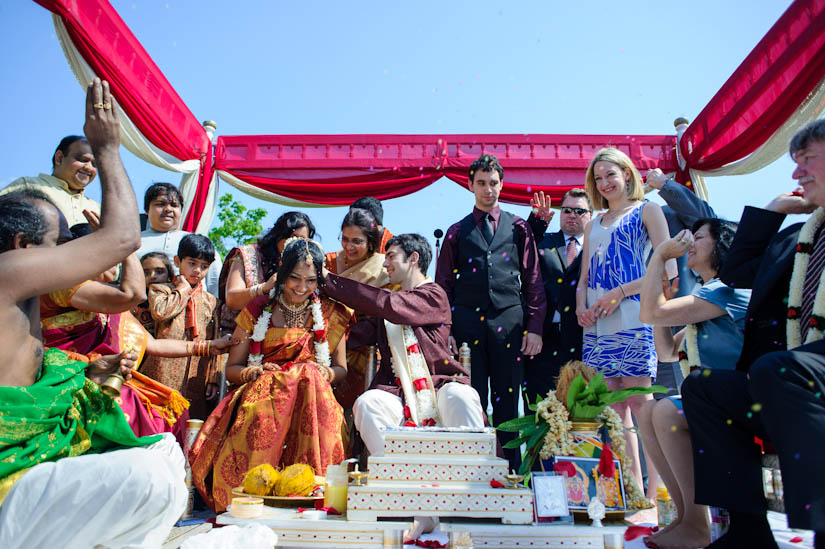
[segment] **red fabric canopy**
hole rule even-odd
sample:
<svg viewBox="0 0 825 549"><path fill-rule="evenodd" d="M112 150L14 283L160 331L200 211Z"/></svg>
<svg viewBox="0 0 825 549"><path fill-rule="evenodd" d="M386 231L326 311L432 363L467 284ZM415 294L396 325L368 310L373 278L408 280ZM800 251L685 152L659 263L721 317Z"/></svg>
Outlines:
<svg viewBox="0 0 825 549"><path fill-rule="evenodd" d="M140 43L107 0L34 0L61 17L74 45L95 74L109 82L111 89L119 104L130 119L153 145L180 160L203 159L210 148L210 143L204 128L192 114Z"/></svg>
<svg viewBox="0 0 825 549"><path fill-rule="evenodd" d="M130 30L107 0L34 0L42 6L60 16L75 47L97 76L108 81L112 92L122 109L146 139L159 149L180 160L201 160L201 170L195 198L183 227L186 230L195 230L204 210L210 181L214 172L212 160L212 147L206 132Z"/></svg>
<svg viewBox="0 0 825 549"><path fill-rule="evenodd" d="M669 172L676 169L675 136L524 135L372 135L221 136L217 141L216 167L260 189L293 199L319 204L346 205L365 195L386 199L406 195L426 187L441 177L446 177L464 186L468 181L467 173L470 164L483 153L496 154L504 167L504 183L501 198L505 202L527 204L534 191L545 190L557 204L569 188L583 186L585 169L595 152L606 146L614 146L626 152L641 170L657 167Z"/></svg>
<svg viewBox="0 0 825 549"><path fill-rule="evenodd" d="M134 124L154 146L181 160L200 159L202 167L197 192L182 228L193 231L201 218L214 169L221 169L258 188L282 196L310 203L344 205L367 194L386 199L419 191L443 175L465 186L468 165L483 152L497 155L505 168L502 201L525 204L534 190L545 189L556 202L570 187L583 185L584 169L595 151L608 144L626 151L642 171L654 167L675 172L674 136L509 135L420 135L248 136L220 137L214 162L210 142L204 130L107 0L34 0L61 17L76 48L98 76L109 81L115 97ZM789 8L685 132L680 147L688 169L710 170L738 160L755 151L784 123L825 75L825 0L798 0ZM679 173L682 181L688 180L687 171Z"/></svg>
<svg viewBox="0 0 825 549"><path fill-rule="evenodd" d="M680 149L689 169L712 170L743 158L765 143L790 116L825 76L825 0L799 0L791 5L685 131L680 144ZM681 179L686 181L687 174L683 173Z"/></svg>

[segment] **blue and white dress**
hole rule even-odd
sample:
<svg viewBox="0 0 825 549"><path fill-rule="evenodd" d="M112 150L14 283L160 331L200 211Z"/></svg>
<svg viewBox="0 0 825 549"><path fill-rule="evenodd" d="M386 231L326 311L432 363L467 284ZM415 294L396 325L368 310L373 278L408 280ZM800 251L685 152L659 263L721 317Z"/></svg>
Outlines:
<svg viewBox="0 0 825 549"><path fill-rule="evenodd" d="M583 344L583 361L603 374L605 378L616 377L655 377L657 364L652 326L640 323L640 296L636 294L622 300L618 308L608 317L598 319L594 325L584 329ZM606 227L602 226L600 217L593 222L588 242L588 255L587 308L591 307L603 294L620 285L642 278L646 271L646 262L651 246L648 233L642 219L643 203Z"/></svg>

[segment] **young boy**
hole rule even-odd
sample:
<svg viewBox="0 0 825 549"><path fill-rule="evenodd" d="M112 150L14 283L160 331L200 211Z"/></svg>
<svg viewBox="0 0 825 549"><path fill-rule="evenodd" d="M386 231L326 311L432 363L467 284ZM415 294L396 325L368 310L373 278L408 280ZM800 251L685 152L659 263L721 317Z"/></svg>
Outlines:
<svg viewBox="0 0 825 549"><path fill-rule="evenodd" d="M214 246L207 237L196 234L188 234L181 240L174 261L181 274L171 283L150 285L148 298L150 310L155 322L155 336L160 339L174 339L191 341L196 351L197 356L177 358L148 357L142 372L160 382L177 390L191 402L190 417L205 420L209 412L206 400L213 400L218 394L218 385L223 361L221 356L210 357L209 343L203 340L218 338L216 315L216 297L208 292L202 283L215 257Z"/></svg>

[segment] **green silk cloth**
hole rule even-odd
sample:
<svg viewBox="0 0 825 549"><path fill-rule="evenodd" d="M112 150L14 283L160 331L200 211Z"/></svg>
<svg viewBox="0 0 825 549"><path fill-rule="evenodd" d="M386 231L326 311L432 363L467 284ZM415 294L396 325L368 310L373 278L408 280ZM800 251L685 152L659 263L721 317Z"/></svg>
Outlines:
<svg viewBox="0 0 825 549"><path fill-rule="evenodd" d="M72 360L60 349L47 349L44 354L41 376L33 385L16 387L0 386L0 504L14 483L28 469L40 463L88 453L99 453L113 448L145 446L161 439L160 435L139 438L135 436L122 411L112 398L102 393L99 386L85 377L86 363Z"/></svg>

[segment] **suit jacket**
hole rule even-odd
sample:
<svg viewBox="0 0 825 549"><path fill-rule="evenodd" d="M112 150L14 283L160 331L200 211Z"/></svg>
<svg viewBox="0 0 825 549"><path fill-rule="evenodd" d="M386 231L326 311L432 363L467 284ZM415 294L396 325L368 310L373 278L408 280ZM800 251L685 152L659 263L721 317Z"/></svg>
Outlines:
<svg viewBox="0 0 825 549"><path fill-rule="evenodd" d="M737 370L747 371L757 358L769 352L786 349L786 326L787 302L797 240L802 224L796 224L779 231L786 215L753 207L745 207L734 241L719 273L720 280L734 288L752 288L752 293L745 321L743 350L737 363Z"/></svg>
<svg viewBox="0 0 825 549"><path fill-rule="evenodd" d="M581 268L582 256L581 251L569 267L566 266L566 237L562 231L545 234L547 224L531 214L527 221L536 236L540 268L547 301L547 313L545 321L545 332L552 321L555 311L560 312L561 349L576 349L575 357L580 357L583 330L579 325L575 313L576 309L575 296Z"/></svg>

